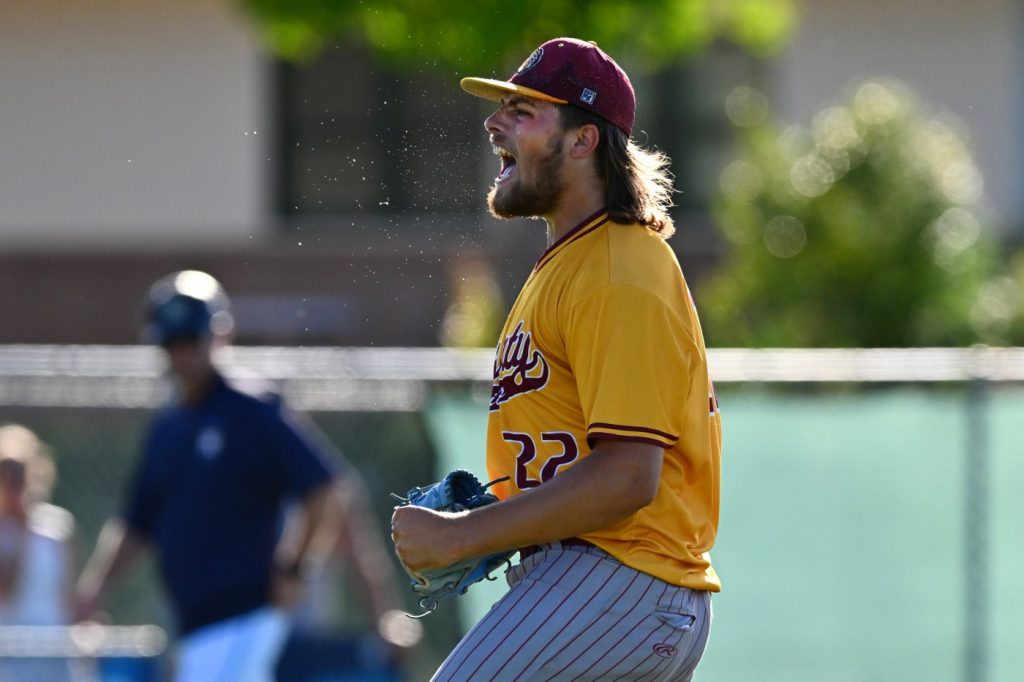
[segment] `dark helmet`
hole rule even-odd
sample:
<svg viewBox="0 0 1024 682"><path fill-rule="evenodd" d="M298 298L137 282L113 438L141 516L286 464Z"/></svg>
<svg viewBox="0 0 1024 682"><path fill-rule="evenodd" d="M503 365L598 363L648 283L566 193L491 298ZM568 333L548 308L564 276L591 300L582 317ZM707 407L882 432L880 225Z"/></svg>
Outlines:
<svg viewBox="0 0 1024 682"><path fill-rule="evenodd" d="M186 270L173 273L155 282L149 290L146 302L146 325L143 333L147 340L160 345L165 345L174 340L228 335L233 330L234 322L229 310L228 298L222 286L209 274L194 270Z"/></svg>

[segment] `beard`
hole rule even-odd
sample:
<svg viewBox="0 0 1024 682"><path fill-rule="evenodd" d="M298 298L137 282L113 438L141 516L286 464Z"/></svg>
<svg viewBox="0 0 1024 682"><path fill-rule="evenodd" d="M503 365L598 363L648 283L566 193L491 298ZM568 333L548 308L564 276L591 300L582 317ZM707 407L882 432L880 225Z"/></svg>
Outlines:
<svg viewBox="0 0 1024 682"><path fill-rule="evenodd" d="M536 170L534 183L528 185L519 177L499 195L499 186L493 186L487 196L487 203L490 213L497 218L508 219L519 217L528 217L543 216L552 212L558 204L566 185L561 168L562 136L556 133L549 144L549 150L547 155L536 161Z"/></svg>

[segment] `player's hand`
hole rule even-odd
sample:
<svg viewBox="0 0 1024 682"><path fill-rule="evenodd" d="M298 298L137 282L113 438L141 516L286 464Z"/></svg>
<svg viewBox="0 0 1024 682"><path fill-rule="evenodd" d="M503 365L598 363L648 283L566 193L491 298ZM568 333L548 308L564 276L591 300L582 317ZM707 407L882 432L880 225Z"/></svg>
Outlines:
<svg viewBox="0 0 1024 682"><path fill-rule="evenodd" d="M404 565L413 571L446 567L463 559L459 552L459 537L457 531L457 519L469 512L451 513L439 512L417 506L401 506L394 509L391 524L391 537L395 547L395 552Z"/></svg>
<svg viewBox="0 0 1024 682"><path fill-rule="evenodd" d="M98 611L99 599L94 595L89 595L77 593L72 597L71 609L73 622L78 623L93 620Z"/></svg>
<svg viewBox="0 0 1024 682"><path fill-rule="evenodd" d="M95 602L80 599L76 597L72 604L72 618L75 623L87 621L90 619L97 608Z"/></svg>

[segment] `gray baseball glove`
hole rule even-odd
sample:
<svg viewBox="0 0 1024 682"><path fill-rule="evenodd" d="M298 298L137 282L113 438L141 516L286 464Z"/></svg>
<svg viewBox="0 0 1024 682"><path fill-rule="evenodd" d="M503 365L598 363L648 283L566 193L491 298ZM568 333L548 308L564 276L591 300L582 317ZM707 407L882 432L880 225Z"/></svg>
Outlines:
<svg viewBox="0 0 1024 682"><path fill-rule="evenodd" d="M422 571L414 571L403 565L410 577L412 590L420 597L419 604L424 611L421 616L436 610L440 600L465 593L471 585L485 578L493 580L490 573L509 561L515 550L467 559L447 567ZM392 496L400 502L400 506L411 505L444 512L455 512L483 507L498 501L496 496L485 491L491 486L508 478L506 477L482 485L470 471L454 470L439 481L431 485L410 489L404 498L393 493Z"/></svg>

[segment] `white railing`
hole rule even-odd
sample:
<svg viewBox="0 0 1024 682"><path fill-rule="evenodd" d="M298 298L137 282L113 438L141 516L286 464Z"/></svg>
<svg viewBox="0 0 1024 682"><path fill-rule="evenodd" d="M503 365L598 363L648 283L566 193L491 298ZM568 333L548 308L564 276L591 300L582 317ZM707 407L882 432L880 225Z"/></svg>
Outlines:
<svg viewBox="0 0 1024 682"><path fill-rule="evenodd" d="M416 411L423 405L431 382L488 382L492 372L493 349L278 347L236 347L224 349L217 359L227 375L239 378L256 375L274 382L295 407L308 410L369 411ZM709 366L716 383L782 382L954 382L977 380L1004 382L1024 381L1024 348L964 348L868 349L710 349ZM164 378L164 363L159 349L146 346L104 346L0 345L0 406L151 408L165 402L170 388Z"/></svg>
<svg viewBox="0 0 1024 682"><path fill-rule="evenodd" d="M84 623L70 626L0 626L0 658L99 658L103 657L132 658L149 658L162 654L166 648L168 639L164 629L154 625L132 626L113 626L94 623Z"/></svg>

